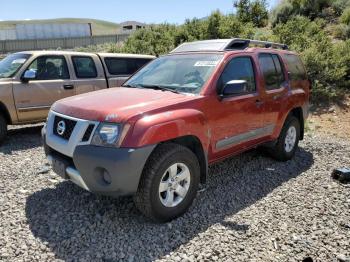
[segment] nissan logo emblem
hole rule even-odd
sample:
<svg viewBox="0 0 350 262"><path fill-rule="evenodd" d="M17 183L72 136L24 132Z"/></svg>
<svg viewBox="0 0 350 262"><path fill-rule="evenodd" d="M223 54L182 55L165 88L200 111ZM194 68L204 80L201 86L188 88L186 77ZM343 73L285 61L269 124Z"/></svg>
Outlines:
<svg viewBox="0 0 350 262"><path fill-rule="evenodd" d="M65 132L66 128L66 124L63 120L59 122L58 121L57 128L57 132L61 137Z"/></svg>

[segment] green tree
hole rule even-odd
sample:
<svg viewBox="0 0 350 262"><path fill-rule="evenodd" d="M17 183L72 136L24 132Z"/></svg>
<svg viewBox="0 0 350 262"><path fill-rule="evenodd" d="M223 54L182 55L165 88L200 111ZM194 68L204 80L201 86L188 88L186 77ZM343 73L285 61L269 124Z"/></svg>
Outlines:
<svg viewBox="0 0 350 262"><path fill-rule="evenodd" d="M154 55L158 56L167 53L171 50L175 48L174 36L176 32L177 28L175 25L164 24L160 25L152 26L149 28L137 30L133 35L129 37L125 43L124 47L124 51L130 53L141 53Z"/></svg>
<svg viewBox="0 0 350 262"><path fill-rule="evenodd" d="M237 16L240 21L244 23L247 23L252 22L255 26L260 27L266 26L268 19L268 13L266 0L252 0L254 1L246 0L238 0L234 2L234 7L236 8L237 12Z"/></svg>
<svg viewBox="0 0 350 262"><path fill-rule="evenodd" d="M208 20L207 37L210 39L216 39L220 38L220 32L221 14L219 11L215 11L217 12L212 13Z"/></svg>
<svg viewBox="0 0 350 262"><path fill-rule="evenodd" d="M185 42L193 41L198 40L205 39L207 34L206 32L207 28L207 21L201 20L200 20L196 18L191 20L186 20L184 24L178 27L177 31L175 35L175 45L177 46L182 43Z"/></svg>

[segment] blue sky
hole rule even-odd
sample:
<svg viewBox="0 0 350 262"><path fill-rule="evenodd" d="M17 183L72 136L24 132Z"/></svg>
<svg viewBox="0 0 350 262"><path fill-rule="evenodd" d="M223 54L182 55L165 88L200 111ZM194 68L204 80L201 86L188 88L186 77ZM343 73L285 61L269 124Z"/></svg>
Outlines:
<svg viewBox="0 0 350 262"><path fill-rule="evenodd" d="M65 17L90 18L101 19L116 22L120 22L128 20L136 20L141 22L152 23L168 22L171 23L181 23L187 18L191 18L196 17L200 18L209 15L213 10L218 9L225 13L232 13L233 9L232 0L129 0L127 1L115 0L35 0L29 1L17 0L12 0L8 1L2 1L1 5L0 20L44 19ZM276 4L278 0L268 0L269 5L272 6Z"/></svg>

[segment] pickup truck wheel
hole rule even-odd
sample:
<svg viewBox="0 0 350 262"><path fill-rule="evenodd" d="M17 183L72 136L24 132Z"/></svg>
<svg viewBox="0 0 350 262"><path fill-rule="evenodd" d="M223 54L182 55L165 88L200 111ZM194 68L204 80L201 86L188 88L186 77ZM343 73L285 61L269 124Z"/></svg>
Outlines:
<svg viewBox="0 0 350 262"><path fill-rule="evenodd" d="M296 117L292 116L288 117L283 127L277 142L275 146L270 151L271 155L277 160L282 161L287 161L291 159L292 159L295 154L296 149L297 149L300 138L300 125L299 121Z"/></svg>
<svg viewBox="0 0 350 262"><path fill-rule="evenodd" d="M170 143L161 145L153 152L144 169L134 201L138 209L146 216L157 222L166 222L181 216L191 205L196 195L198 189L200 178L200 168L198 160L194 153L187 148L180 145Z"/></svg>
<svg viewBox="0 0 350 262"><path fill-rule="evenodd" d="M6 120L3 116L3 115L0 114L0 144L4 141L7 134L7 124Z"/></svg>

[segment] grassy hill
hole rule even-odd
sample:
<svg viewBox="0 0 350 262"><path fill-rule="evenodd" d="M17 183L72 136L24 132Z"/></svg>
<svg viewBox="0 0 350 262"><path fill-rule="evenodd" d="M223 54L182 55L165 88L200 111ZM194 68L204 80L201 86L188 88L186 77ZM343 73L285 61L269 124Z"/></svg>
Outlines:
<svg viewBox="0 0 350 262"><path fill-rule="evenodd" d="M116 34L119 27L119 24L102 20L91 19L79 18L61 18L57 19L37 20L29 20L7 21L0 21L0 30L2 29L9 28L16 24L35 24L56 23L91 23L92 25L92 31L93 35L99 35Z"/></svg>

